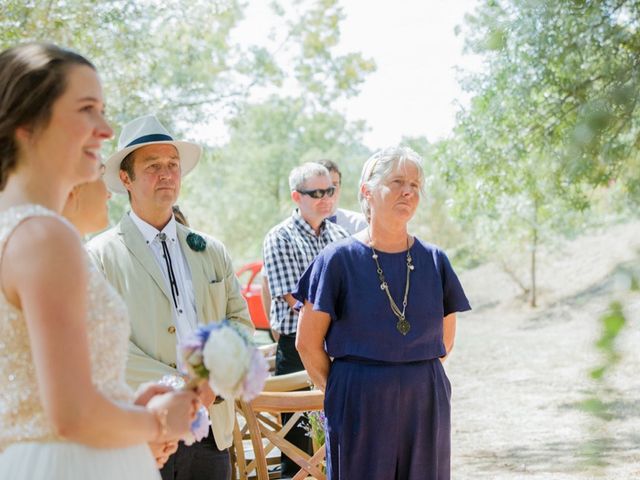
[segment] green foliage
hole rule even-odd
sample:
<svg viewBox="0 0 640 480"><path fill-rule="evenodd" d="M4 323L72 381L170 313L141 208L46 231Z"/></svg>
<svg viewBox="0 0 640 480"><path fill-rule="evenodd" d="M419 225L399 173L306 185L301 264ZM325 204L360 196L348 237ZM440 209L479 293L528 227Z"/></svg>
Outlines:
<svg viewBox="0 0 640 480"><path fill-rule="evenodd" d="M339 44L340 36L339 24L345 18L338 0L295 0L291 9L297 10L306 6L304 13L287 22L289 27L289 43L292 44L293 64L295 78L304 88L306 94L311 93L313 102L316 107L321 108L342 97L358 94L358 88L367 74L375 70L375 63L370 59L366 59L357 53L349 53L342 55L335 55L334 48Z"/></svg>
<svg viewBox="0 0 640 480"><path fill-rule="evenodd" d="M247 86L257 81L265 82L277 74L260 55L229 43L229 33L242 18L241 3L236 0L193 0L186 9L183 1L124 0L105 2L90 0L52 1L34 0L27 3L15 0L4 0L0 14L1 48L29 40L51 41L80 51L95 63L103 79L110 119L118 125L147 112L156 112L172 129L184 122L199 121L210 112L211 107L229 102L246 94Z"/></svg>
<svg viewBox="0 0 640 480"><path fill-rule="evenodd" d="M468 50L483 56L486 66L482 73L467 75L462 81L464 88L473 95L470 107L459 113L453 137L433 149L440 175L452 188L451 213L473 233L467 242L473 244L479 256L500 254L503 263L523 263L524 255L530 256L530 281L518 281L535 299L535 270L537 245L551 241L559 235L571 234L589 220L586 212L594 204L599 188L615 188L624 191L626 202L640 202L640 160L637 147L640 136L639 112L635 93L640 85L637 62L640 51L640 2L629 0L599 0L587 2L548 2L525 0L493 0L482 3L473 14L466 17L466 45Z"/></svg>
<svg viewBox="0 0 640 480"><path fill-rule="evenodd" d="M184 181L180 203L193 227L211 233L228 244L236 260L260 258L262 239L268 228L279 222L292 209L286 179L291 168L304 161L328 157L336 159L345 173L344 204L355 206L354 190L359 168L369 152L360 144L364 123L349 123L334 107L336 101L356 94L365 76L376 68L374 62L355 52L337 53L340 39L340 23L344 16L337 0L297 1L285 6L273 1L271 7L285 27L274 33L275 47L268 37L261 44L243 46L232 41L232 30L242 22L246 3L239 0L193 0L187 4L181 0L120 0L104 2L93 0L4 0L0 5L0 49L29 40L51 41L80 51L95 63L103 79L108 115L116 128L139 115L154 112L175 135L190 140L184 132L200 131L213 120L226 120L231 130L228 144L215 148L206 148L202 164ZM126 196L115 196L111 203L111 219L117 220L128 206ZM265 100L258 100L264 91L277 93ZM106 150L116 149L114 140Z"/></svg>
<svg viewBox="0 0 640 480"><path fill-rule="evenodd" d="M638 122L638 107L635 93L640 88L637 60L640 49L640 2L632 0L602 0L586 2L534 2L527 0L506 0L485 3L469 20L470 33L466 47L486 56L488 68L487 73L467 78L466 85L469 90L478 94L471 112L464 117L470 122L476 120L481 112L490 113L489 123L494 128L479 133L488 139L497 152L506 150L520 164L522 159L546 157L547 171L557 179L556 194L568 196L576 203L588 202L587 193L573 187L580 182L598 186L618 182L623 183L632 201L640 201L640 166L636 147L640 132ZM495 139L503 140L494 146Z"/></svg>
<svg viewBox="0 0 640 480"><path fill-rule="evenodd" d="M344 192L354 191L360 166L369 153L361 144L363 126L359 124L348 124L342 116L334 112L308 112L302 99L272 97L263 103L246 106L237 117L230 121L230 141L206 159L206 167L191 181L186 209L197 224L208 222L213 224L213 232L245 259L261 258L262 240L267 231L290 214L294 206L289 194L288 175L292 168L300 163L327 158L335 159L343 171ZM355 199L347 195L341 203L345 205L354 205Z"/></svg>
<svg viewBox="0 0 640 480"><path fill-rule="evenodd" d="M304 413L308 421L308 426L306 427L308 430L308 434L312 439L315 445L319 447L325 445L325 423L326 419L323 411L312 411Z"/></svg>
<svg viewBox="0 0 640 480"><path fill-rule="evenodd" d="M607 404L600 399L596 397L591 397L584 400L577 405L579 409L592 415L602 420L609 421L614 418L612 414L608 410ZM592 454L596 454L598 452L593 452Z"/></svg>
<svg viewBox="0 0 640 480"><path fill-rule="evenodd" d="M605 373L620 361L620 355L616 348L616 340L626 323L626 321L621 302L615 301L611 303L608 311L601 318L602 330L600 338L596 341L595 345L604 357L604 363L591 371L591 377L597 380L602 379Z"/></svg>
<svg viewBox="0 0 640 480"><path fill-rule="evenodd" d="M620 336L627 325L627 321L622 302L615 300L610 303L608 310L600 318L600 335L595 342L596 349L601 353L602 362L588 373L590 378L594 380L594 387L587 397L575 406L581 410L591 415L596 422L592 427L594 438L586 442L584 454L589 464L607 466L606 451L610 450L613 440L602 434L608 430L608 422L620 418L616 400L620 395L616 388L611 386L609 380L615 367L622 359L622 355L619 349L619 342ZM628 280L629 292L637 291L637 278L632 271L623 271L622 273Z"/></svg>

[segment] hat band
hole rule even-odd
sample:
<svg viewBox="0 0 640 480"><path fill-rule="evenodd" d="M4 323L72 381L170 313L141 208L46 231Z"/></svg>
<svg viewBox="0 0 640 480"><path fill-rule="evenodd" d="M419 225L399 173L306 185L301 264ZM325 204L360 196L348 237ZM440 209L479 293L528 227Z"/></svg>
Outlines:
<svg viewBox="0 0 640 480"><path fill-rule="evenodd" d="M143 143L157 142L164 141L173 141L173 138L171 136L164 134L148 134L150 135L145 135L136 139L135 139L124 147L125 148Z"/></svg>

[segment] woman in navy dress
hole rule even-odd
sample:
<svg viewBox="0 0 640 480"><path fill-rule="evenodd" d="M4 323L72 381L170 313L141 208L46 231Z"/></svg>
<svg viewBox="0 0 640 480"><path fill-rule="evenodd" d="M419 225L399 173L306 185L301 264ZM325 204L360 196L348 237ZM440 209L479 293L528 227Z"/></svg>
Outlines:
<svg viewBox="0 0 640 480"><path fill-rule="evenodd" d="M325 390L327 469L330 480L445 480L450 478L450 405L451 387L441 364L453 347L457 313L471 309L462 287L444 252L410 235L406 228L419 203L424 177L421 158L411 149L399 147L382 150L373 155L363 166L359 197L369 224L368 229L325 248L301 277L295 296L301 305L296 344L307 371L318 388Z"/></svg>

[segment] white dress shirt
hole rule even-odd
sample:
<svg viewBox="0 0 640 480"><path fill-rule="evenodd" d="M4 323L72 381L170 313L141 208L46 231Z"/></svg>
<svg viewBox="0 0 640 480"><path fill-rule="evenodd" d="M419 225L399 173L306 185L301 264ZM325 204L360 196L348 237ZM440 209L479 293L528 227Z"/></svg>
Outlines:
<svg viewBox="0 0 640 480"><path fill-rule="evenodd" d="M365 217L362 213L340 208L338 208L334 215L328 219L343 228L351 235L352 235L369 227Z"/></svg>
<svg viewBox="0 0 640 480"><path fill-rule="evenodd" d="M166 236L166 241L169 252L179 295L176 297L177 309L172 299L173 315L176 325L177 341L184 339L198 326L198 321L191 272L177 237L176 222L173 215L167 225L160 231L137 216L134 211L130 211L129 215L143 236L159 266L165 280L168 292L171 292L171 288L167 266L165 261L161 242L157 235L163 232Z"/></svg>

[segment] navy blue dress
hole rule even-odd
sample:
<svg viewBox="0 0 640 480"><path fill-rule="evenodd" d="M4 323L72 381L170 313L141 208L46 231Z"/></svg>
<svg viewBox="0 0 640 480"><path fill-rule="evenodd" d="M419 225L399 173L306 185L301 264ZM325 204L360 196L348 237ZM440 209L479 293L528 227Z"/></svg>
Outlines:
<svg viewBox="0 0 640 480"><path fill-rule="evenodd" d="M329 313L331 321L325 340L327 354L333 358L325 392L326 437L328 478L332 480L445 480L450 478L450 405L451 387L439 358L446 354L443 338L443 317L451 313L469 310L470 306L461 285L444 252L417 239L410 249L413 263L406 315L411 327L405 337L396 329L397 317L393 314L386 293L381 289L370 247L351 237L330 245L319 254L300 279L294 295L300 302L311 301L314 310ZM394 253L378 252L378 259L396 304L402 308L406 277L406 252Z"/></svg>

